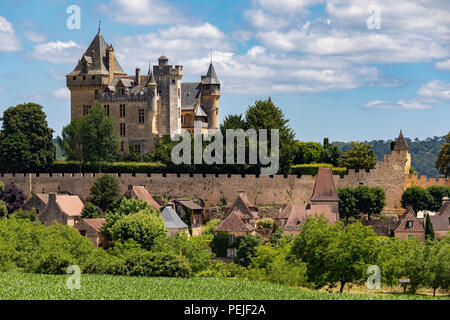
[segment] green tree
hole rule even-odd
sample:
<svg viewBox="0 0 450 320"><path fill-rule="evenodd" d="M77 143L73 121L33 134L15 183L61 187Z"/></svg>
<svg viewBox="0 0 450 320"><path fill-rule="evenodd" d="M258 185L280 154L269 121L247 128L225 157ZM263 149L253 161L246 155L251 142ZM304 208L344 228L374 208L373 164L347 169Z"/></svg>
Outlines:
<svg viewBox="0 0 450 320"><path fill-rule="evenodd" d="M240 240L239 245L237 249L236 257L234 258L234 262L242 266L246 267L250 264L252 259L256 253L256 247L262 245L262 240L260 236L256 234L248 234Z"/></svg>
<svg viewBox="0 0 450 320"><path fill-rule="evenodd" d="M9 216L10 218L27 220L32 222L36 221L37 213L35 209L35 208L30 209L32 210L26 211L19 209L15 211Z"/></svg>
<svg viewBox="0 0 450 320"><path fill-rule="evenodd" d="M337 166L338 164L338 160L340 156L340 151L339 147L329 143L329 139L324 137L323 148L322 152L320 156L320 162L322 163L326 163L334 165L332 166Z"/></svg>
<svg viewBox="0 0 450 320"><path fill-rule="evenodd" d="M442 200L445 196L450 197L450 187L446 186L431 186L427 188L427 189L430 194L433 198L433 201L429 208L432 211L438 211L442 204Z"/></svg>
<svg viewBox="0 0 450 320"><path fill-rule="evenodd" d="M438 155L438 157L436 163L436 167L439 171L440 173L445 175L446 177L450 176L450 131L446 136L446 141L443 145Z"/></svg>
<svg viewBox="0 0 450 320"><path fill-rule="evenodd" d="M1 141L7 143L10 147L12 142L20 142L21 146L25 147L24 151L27 155L23 154L15 159L22 161L22 170L27 170L35 172L44 170L51 166L55 158L56 149L52 140L53 130L48 127L45 114L42 106L32 103L27 103L8 108L3 114L3 122L1 136ZM2 149L7 149L7 147L2 147ZM3 152L0 156L3 157ZM13 138L18 135L19 137ZM31 155L30 159L27 158Z"/></svg>
<svg viewBox="0 0 450 320"><path fill-rule="evenodd" d="M8 209L5 202L1 200L0 201L0 218L6 218L8 214Z"/></svg>
<svg viewBox="0 0 450 320"><path fill-rule="evenodd" d="M260 129L267 129L268 131L269 152L270 150L270 143L271 139L270 132L271 129L279 129L279 162L280 168L279 173L288 174L294 158L295 152L295 143L293 130L288 125L289 120L286 119L281 109L275 106L271 100L271 99L264 101L260 100L256 101L254 105L248 108L245 115L247 127L247 129L254 129L258 131Z"/></svg>
<svg viewBox="0 0 450 320"><path fill-rule="evenodd" d="M434 240L435 235L434 233L434 229L432 224L431 219L429 214L427 214L426 217L425 234L426 238L429 239Z"/></svg>
<svg viewBox="0 0 450 320"><path fill-rule="evenodd" d="M306 142L296 141L296 145L297 149L294 159L294 164L302 164L319 163L322 159L323 147L319 143L311 142Z"/></svg>
<svg viewBox="0 0 450 320"><path fill-rule="evenodd" d="M98 207L104 211L112 209L120 197L119 193L120 191L120 187L118 181L113 177L109 175L103 175L96 179L91 187L89 196L87 200Z"/></svg>
<svg viewBox="0 0 450 320"><path fill-rule="evenodd" d="M235 130L240 129L246 130L247 125L241 114L237 115L227 115L220 126L221 132L224 137L225 137L227 129L231 129Z"/></svg>
<svg viewBox="0 0 450 320"><path fill-rule="evenodd" d="M83 135L82 126L82 119L73 119L70 124L64 127L62 131L62 137L58 137L57 140L58 144L61 148L65 157L67 157L67 160L74 161L78 162L80 169L80 173L84 163L83 144L82 139Z"/></svg>
<svg viewBox="0 0 450 320"><path fill-rule="evenodd" d="M356 196L355 193L355 189L350 187L345 187L341 188L338 188L337 190L340 201L339 202L339 213L341 218L345 217L346 219L347 220L358 213L358 209Z"/></svg>
<svg viewBox="0 0 450 320"><path fill-rule="evenodd" d="M444 290L450 289L450 241L436 241L429 243L427 247L429 251L426 258L424 262L425 266L424 271L425 277L425 285L433 289L433 297L436 293L436 290L440 288Z"/></svg>
<svg viewBox="0 0 450 320"><path fill-rule="evenodd" d="M212 239L214 236L215 231L217 228L221 220L217 219L213 219L209 221L208 221L203 228L202 235L208 237Z"/></svg>
<svg viewBox="0 0 450 320"><path fill-rule="evenodd" d="M2 134L0 134L0 167L3 172L8 172L12 173L28 171L30 170L32 155L30 149L29 141L23 133L17 132L16 134L12 134L5 137L1 139Z"/></svg>
<svg viewBox="0 0 450 320"><path fill-rule="evenodd" d="M401 203L404 209L409 205L411 205L416 213L417 212L422 210L426 210L433 206L434 199L430 194L428 190L418 186L414 186L405 190L402 196Z"/></svg>
<svg viewBox="0 0 450 320"><path fill-rule="evenodd" d="M98 209L95 205L90 202L88 202L84 207L82 211L82 217L85 219L92 219L99 218L100 214Z"/></svg>
<svg viewBox="0 0 450 320"><path fill-rule="evenodd" d="M379 214L383 209L385 205L386 201L385 193L383 188L378 187L370 188L366 186L360 186L355 189L355 195L357 202L357 206L358 212L360 212L368 214L368 219L370 220L372 214Z"/></svg>
<svg viewBox="0 0 450 320"><path fill-rule="evenodd" d="M143 248L147 250L151 250L156 238L167 235L162 217L146 213L140 212L138 213L130 214L118 220L111 228L111 236L114 241L125 241L133 238Z"/></svg>
<svg viewBox="0 0 450 320"><path fill-rule="evenodd" d="M88 114L83 117L81 121L82 142L83 150L83 157L85 161L94 163L103 162L110 162L116 160L120 145L120 140L115 130L115 124L113 116L107 116L104 109L100 104L96 104L90 109Z"/></svg>
<svg viewBox="0 0 450 320"><path fill-rule="evenodd" d="M344 153L339 160L339 166L348 168L349 169L355 169L359 170L364 169L373 169L376 164L376 160L374 152L371 148L371 146L360 142L351 141L352 148Z"/></svg>

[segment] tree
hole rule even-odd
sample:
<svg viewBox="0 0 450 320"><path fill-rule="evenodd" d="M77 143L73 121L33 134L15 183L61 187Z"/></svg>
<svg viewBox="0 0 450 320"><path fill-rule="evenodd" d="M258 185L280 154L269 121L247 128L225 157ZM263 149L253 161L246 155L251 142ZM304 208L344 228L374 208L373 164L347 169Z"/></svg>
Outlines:
<svg viewBox="0 0 450 320"><path fill-rule="evenodd" d="M339 213L341 217L345 217L346 219L347 220L358 213L357 200L355 194L355 189L353 188L348 187L344 187L342 188L338 188L337 190L340 201L339 202Z"/></svg>
<svg viewBox="0 0 450 320"><path fill-rule="evenodd" d="M447 291L450 287L450 241L440 241L438 242L433 242L429 243L428 247L429 251L425 260L424 261L425 266L424 270L425 278L425 284L433 289L433 296L435 296L437 288L440 288Z"/></svg>
<svg viewBox="0 0 450 320"><path fill-rule="evenodd" d="M140 212L138 213L130 214L118 220L111 228L111 236L114 241L125 241L133 238L143 248L147 250L151 250L156 238L167 235L163 219L159 216L146 213Z"/></svg>
<svg viewBox="0 0 450 320"><path fill-rule="evenodd" d="M436 167L439 171L440 173L445 175L446 177L450 176L450 131L446 136L446 141L443 145L438 155L438 157L436 163Z"/></svg>
<svg viewBox="0 0 450 320"><path fill-rule="evenodd" d="M56 149L52 140L53 130L48 127L45 114L42 106L32 103L28 103L11 107L3 113L2 138L2 144L6 140L10 145L12 141L21 141L23 146L29 145L24 151L31 154L31 157L28 161L28 155L24 158L19 156L18 160L27 161L22 163L22 170L41 171L51 166L55 158ZM16 138L11 137L19 135Z"/></svg>
<svg viewBox="0 0 450 320"><path fill-rule="evenodd" d="M2 171L7 172L13 173L20 172L29 171L31 162L32 156L30 149L29 141L23 133L18 132L15 134L11 134L1 139L0 140L0 167Z"/></svg>
<svg viewBox="0 0 450 320"><path fill-rule="evenodd" d="M90 202L88 202L84 207L82 211L82 215L83 219L92 219L99 218L101 215L98 208L93 204Z"/></svg>
<svg viewBox="0 0 450 320"><path fill-rule="evenodd" d="M220 126L220 129L223 136L225 137L227 129L231 129L235 130L240 129L246 130L247 125L245 120L241 114L237 115L227 115Z"/></svg>
<svg viewBox="0 0 450 320"><path fill-rule="evenodd" d="M296 141L296 145L297 149L294 160L294 164L303 164L318 163L322 160L321 158L323 151L323 147L319 143L311 142L304 142Z"/></svg>
<svg viewBox="0 0 450 320"><path fill-rule="evenodd" d="M429 214L427 214L426 217L425 234L426 238L429 239L434 240L435 235L434 233L434 229L432 224L431 219Z"/></svg>
<svg viewBox="0 0 450 320"><path fill-rule="evenodd" d="M413 186L405 190L402 196L401 203L403 208L405 208L409 205L412 206L414 211L417 212L422 210L426 210L432 207L434 199L430 194L428 190L417 186Z"/></svg>
<svg viewBox="0 0 450 320"><path fill-rule="evenodd" d="M83 134L81 127L82 127L82 119L73 119L70 124L63 128L62 133L62 138L60 137L57 138L58 145L60 146L63 152L64 156L66 156L68 160L72 161L76 161L79 165L81 172L84 161L83 148L83 144L82 140Z"/></svg>
<svg viewBox="0 0 450 320"><path fill-rule="evenodd" d="M14 219L18 219L27 220L32 222L36 221L37 213L35 208L32 208L32 209L28 211L24 211L23 209L19 209L13 212L9 217L9 218Z"/></svg>
<svg viewBox="0 0 450 320"><path fill-rule="evenodd" d="M374 152L371 148L371 146L360 142L351 141L352 148L344 153L339 160L339 166L348 168L349 169L354 169L358 170L365 169L373 169L376 164L376 160Z"/></svg>
<svg viewBox="0 0 450 320"><path fill-rule="evenodd" d="M203 236L206 236L211 238L211 240L214 236L214 233L218 226L218 224L222 221L219 219L213 219L209 221L208 221L204 227L202 233Z"/></svg>
<svg viewBox="0 0 450 320"><path fill-rule="evenodd" d="M16 210L21 208L23 204L26 199L26 197L23 191L15 185L6 185L3 191L0 192L0 200L4 201L6 204L8 211L9 214L13 213Z"/></svg>
<svg viewBox="0 0 450 320"><path fill-rule="evenodd" d="M320 162L322 163L326 163L334 165L332 166L337 166L338 164L338 160L340 156L340 149L336 146L329 143L329 139L328 138L324 138L323 147L322 152L320 156Z"/></svg>
<svg viewBox="0 0 450 320"><path fill-rule="evenodd" d="M256 253L256 247L262 245L262 240L260 236L256 234L248 234L240 240L239 245L237 249L236 257L234 258L234 262L242 266L246 267L250 264L252 259Z"/></svg>
<svg viewBox="0 0 450 320"><path fill-rule="evenodd" d="M283 174L288 174L294 158L295 150L294 132L288 125L289 120L286 119L281 109L275 106L272 101L269 99L265 101L257 100L254 105L248 108L245 114L247 129L254 129L258 131L260 129L268 129L268 142L270 143L271 139L270 132L271 129L279 129L279 172Z"/></svg>
<svg viewBox="0 0 450 320"><path fill-rule="evenodd" d="M0 218L6 218L8 214L8 209L5 202L1 200L0 201Z"/></svg>
<svg viewBox="0 0 450 320"><path fill-rule="evenodd" d="M450 197L450 187L446 186L431 186L427 188L427 189L429 193L432 197L433 201L429 208L432 211L438 211L442 204L442 200L445 196Z"/></svg>
<svg viewBox="0 0 450 320"><path fill-rule="evenodd" d="M89 196L87 200L98 207L103 211L110 210L114 207L115 203L119 200L120 196L119 194L120 190L119 184L117 180L113 177L109 175L103 175L96 179L91 187Z"/></svg>
<svg viewBox="0 0 450 320"><path fill-rule="evenodd" d="M368 218L370 221L371 214L379 214L383 209L385 205L386 201L385 193L384 189L378 187L370 188L366 186L360 186L355 189L355 195L357 202L357 206L358 212L360 212L368 214Z"/></svg>
<svg viewBox="0 0 450 320"><path fill-rule="evenodd" d="M99 104L95 104L89 111L89 113L82 118L81 123L83 154L84 160L89 162L96 163L104 161L108 162L116 160L120 145L120 140L115 130L114 117L106 115L104 108Z"/></svg>

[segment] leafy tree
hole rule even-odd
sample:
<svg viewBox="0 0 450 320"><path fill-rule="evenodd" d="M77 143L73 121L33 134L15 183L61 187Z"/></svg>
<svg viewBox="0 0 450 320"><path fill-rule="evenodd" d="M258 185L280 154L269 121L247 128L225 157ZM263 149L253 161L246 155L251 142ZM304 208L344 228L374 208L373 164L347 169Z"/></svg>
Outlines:
<svg viewBox="0 0 450 320"><path fill-rule="evenodd" d="M279 147L280 173L284 174L288 174L294 158L295 152L295 143L293 130L288 125L289 120L286 119L281 109L275 106L271 100L271 99L264 101L260 100L256 101L254 105L248 108L245 115L247 127L247 129L254 129L258 131L260 129L267 129L268 133L269 151L270 149L270 143L271 139L270 132L271 129L279 129Z"/></svg>
<svg viewBox="0 0 450 320"><path fill-rule="evenodd" d="M240 240L239 244L234 262L242 266L246 267L250 264L252 259L256 253L256 247L262 245L262 240L260 236L256 234L248 234Z"/></svg>
<svg viewBox="0 0 450 320"><path fill-rule="evenodd" d="M245 120L241 114L237 115L227 115L220 126L220 129L222 133L222 134L225 138L227 128L228 129L232 129L234 130L241 129L246 130L247 125Z"/></svg>
<svg viewBox="0 0 450 320"><path fill-rule="evenodd" d="M281 240L283 236L283 231L281 227L278 227L271 235L270 239L270 243L273 245L277 245L280 244Z"/></svg>
<svg viewBox="0 0 450 320"><path fill-rule="evenodd" d="M440 173L445 175L446 177L450 176L450 131L446 136L446 141L443 145L438 155L438 157L436 163L436 167L439 171Z"/></svg>
<svg viewBox="0 0 450 320"><path fill-rule="evenodd" d="M405 190L402 196L401 203L404 209L409 205L411 205L416 213L417 212L422 210L426 210L432 207L434 200L427 189L422 188L417 186L413 186Z"/></svg>
<svg viewBox="0 0 450 320"><path fill-rule="evenodd" d="M425 285L433 289L433 296L435 296L437 288L440 288L444 290L450 289L450 241L436 241L431 243L427 246L429 250L426 258L424 262L425 266L424 272L426 277L425 280Z"/></svg>
<svg viewBox="0 0 450 320"><path fill-rule="evenodd" d="M360 186L355 189L355 196L357 200L357 205L358 211L364 213L368 214L368 218L370 221L371 214L379 214L383 209L385 205L386 201L384 189L380 188L381 187L370 188L366 186Z"/></svg>
<svg viewBox="0 0 450 320"><path fill-rule="evenodd" d="M15 211L9 216L10 218L27 220L32 222L36 221L37 213L35 208L32 208L32 209L28 211L24 211L23 209L19 209Z"/></svg>
<svg viewBox="0 0 450 320"><path fill-rule="evenodd" d="M9 214L14 212L16 210L21 208L23 204L26 199L26 197L23 191L15 185L6 185L3 191L0 192L0 200L4 201L6 204L8 211Z"/></svg>
<svg viewBox="0 0 450 320"><path fill-rule="evenodd" d="M120 187L118 181L113 177L109 175L103 175L96 179L91 187L89 196L87 200L98 207L104 211L112 209L120 197L119 193L120 191Z"/></svg>
<svg viewBox="0 0 450 320"><path fill-rule="evenodd" d="M19 132L15 134L10 135L0 140L0 168L5 172L11 172L11 173L28 171L30 168L30 163L32 156L30 149L29 141L23 133Z"/></svg>
<svg viewBox="0 0 450 320"><path fill-rule="evenodd" d="M376 164L376 160L374 152L371 148L371 146L360 142L351 141L352 148L344 153L339 160L339 166L348 168L349 169L355 169L359 170L364 169L373 169Z"/></svg>
<svg viewBox="0 0 450 320"><path fill-rule="evenodd" d="M340 151L339 147L329 143L329 139L328 138L324 138L323 147L320 157L321 158L319 162L322 163L328 163L334 165L332 166L337 166L338 164L338 160L340 156Z"/></svg>
<svg viewBox="0 0 450 320"><path fill-rule="evenodd" d="M145 155L146 160L155 162L158 161L164 164L168 165L172 165L171 153L173 148L178 142L176 141L172 141L170 135L166 135L161 137L156 137L155 142L154 151L149 154Z"/></svg>
<svg viewBox="0 0 450 320"><path fill-rule="evenodd" d="M347 220L358 213L357 199L355 193L355 189L353 188L348 187L344 187L342 188L338 188L337 190L340 201L339 202L339 213L342 219L344 216Z"/></svg>
<svg viewBox="0 0 450 320"><path fill-rule="evenodd" d="M93 204L90 202L88 202L84 207L82 211L82 217L85 219L92 219L99 218L101 215L98 208Z"/></svg>
<svg viewBox="0 0 450 320"><path fill-rule="evenodd" d="M115 124L113 116L107 116L103 108L100 104L96 104L90 109L88 114L83 117L81 121L81 126L82 137L81 137L83 149L83 157L85 161L95 163L104 161L109 162L116 160L120 145L120 140L115 130Z"/></svg>
<svg viewBox="0 0 450 320"><path fill-rule="evenodd" d="M123 241L133 239L145 249L147 250L151 250L156 238L167 235L163 219L161 217L141 212L138 213L130 214L118 220L111 228L111 236L114 241L118 240Z"/></svg>
<svg viewBox="0 0 450 320"><path fill-rule="evenodd" d="M202 235L205 236L209 237L212 239L214 237L214 233L217 228L220 221L219 219L213 219L209 221L208 221L203 228Z"/></svg>
<svg viewBox="0 0 450 320"><path fill-rule="evenodd" d="M431 219L429 214L427 214L426 217L425 234L426 238L429 239L434 240L435 235L434 233L434 229L432 224Z"/></svg>
<svg viewBox="0 0 450 320"><path fill-rule="evenodd" d="M32 103L28 103L11 107L3 113L3 122L1 136L1 145L0 150L2 151L0 158L14 156L8 160L15 169L19 164L12 161L21 161L21 170L41 171L51 166L55 158L55 146L52 140L53 130L48 127L45 114L42 106ZM2 159L1 163L5 165L7 160ZM23 148L22 152L18 151L19 146ZM8 148L12 149L8 154ZM18 146L13 146L16 142Z"/></svg>
<svg viewBox="0 0 450 320"><path fill-rule="evenodd" d="M450 187L444 186L431 186L427 188L427 189L430 194L433 197L433 201L429 208L432 211L438 211L442 204L442 198L447 197L445 196L450 197Z"/></svg>
<svg viewBox="0 0 450 320"><path fill-rule="evenodd" d="M297 149L294 160L294 164L303 164L318 163L322 160L323 148L319 143L311 142L304 142L296 141L296 145Z"/></svg>
<svg viewBox="0 0 450 320"><path fill-rule="evenodd" d="M8 214L8 209L5 202L1 200L0 201L0 218L6 218Z"/></svg>
<svg viewBox="0 0 450 320"><path fill-rule="evenodd" d="M74 161L78 162L80 169L80 173L84 162L83 147L83 143L82 139L83 137L82 124L83 119L73 119L70 124L63 128L62 133L62 138L60 137L57 138L58 145L60 146L63 152L63 155L67 157L67 160Z"/></svg>

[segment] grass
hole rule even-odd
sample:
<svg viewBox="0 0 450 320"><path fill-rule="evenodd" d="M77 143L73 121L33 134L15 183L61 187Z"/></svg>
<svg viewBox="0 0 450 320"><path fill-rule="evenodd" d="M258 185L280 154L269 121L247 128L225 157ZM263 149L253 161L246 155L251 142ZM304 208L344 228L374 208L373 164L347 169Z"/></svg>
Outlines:
<svg viewBox="0 0 450 320"><path fill-rule="evenodd" d="M193 278L189 279L175 278L152 278L97 275L81 275L81 290L68 290L65 284L69 276L61 276L19 273L0 273L0 300L7 300L112 300L407 300L414 300L433 299L429 296L396 294L386 295L352 294L327 293L293 288L281 285L232 279L206 278ZM436 297L436 299L448 299L448 297Z"/></svg>

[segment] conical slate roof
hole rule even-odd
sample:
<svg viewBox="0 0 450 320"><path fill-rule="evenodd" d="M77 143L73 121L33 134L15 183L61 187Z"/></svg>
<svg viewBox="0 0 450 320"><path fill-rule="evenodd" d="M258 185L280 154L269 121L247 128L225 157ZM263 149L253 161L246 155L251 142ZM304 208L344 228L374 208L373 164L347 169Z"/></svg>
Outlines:
<svg viewBox="0 0 450 320"><path fill-rule="evenodd" d="M400 134L395 144L394 149L396 151L408 151L409 149L406 141L402 133L402 131L400 131Z"/></svg>
<svg viewBox="0 0 450 320"><path fill-rule="evenodd" d="M310 201L339 201L339 198L335 186L334 182L331 168L320 167L315 182L313 194Z"/></svg>
<svg viewBox="0 0 450 320"><path fill-rule="evenodd" d="M164 221L165 227L168 229L181 229L188 228L188 227L181 219L172 207L168 206L166 206L163 210L161 214L162 217Z"/></svg>
<svg viewBox="0 0 450 320"><path fill-rule="evenodd" d="M147 85L149 86L153 85L154 87L156 84L156 80L152 71L150 73L150 77L148 82Z"/></svg>
<svg viewBox="0 0 450 320"><path fill-rule="evenodd" d="M107 66L107 59L106 50L108 45L103 37L100 32L98 32L76 67L68 76L76 76L81 74L86 75L109 75L109 70ZM121 74L126 75L115 56L114 71L115 74ZM92 61L88 66L88 73L82 73L83 60Z"/></svg>
<svg viewBox="0 0 450 320"><path fill-rule="evenodd" d="M213 64L211 63L208 70L207 74L202 80L202 84L221 84L221 83L218 78L214 68Z"/></svg>

